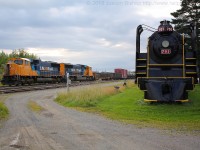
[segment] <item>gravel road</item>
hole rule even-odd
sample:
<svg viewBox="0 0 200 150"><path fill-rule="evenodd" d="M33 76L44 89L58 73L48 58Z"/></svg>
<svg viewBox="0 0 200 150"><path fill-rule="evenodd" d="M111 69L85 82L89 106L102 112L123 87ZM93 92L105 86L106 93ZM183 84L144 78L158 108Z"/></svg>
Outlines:
<svg viewBox="0 0 200 150"><path fill-rule="evenodd" d="M3 123L0 129L0 150L200 150L200 136L196 135L172 133L155 129L147 128L139 128L132 125L128 125L124 124L104 118L104 117L93 114L81 112L71 109L65 108L57 104L53 101L58 91L67 90L65 89L56 89L52 90L48 90L31 92L13 94L6 100L6 104L10 111L10 117L7 121ZM46 109L40 113L33 112L27 107L28 101L34 101Z"/></svg>

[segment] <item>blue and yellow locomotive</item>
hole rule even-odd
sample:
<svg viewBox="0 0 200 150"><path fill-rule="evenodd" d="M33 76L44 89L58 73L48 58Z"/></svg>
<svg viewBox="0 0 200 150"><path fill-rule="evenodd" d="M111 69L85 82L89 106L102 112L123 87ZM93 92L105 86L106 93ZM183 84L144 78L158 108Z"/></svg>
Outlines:
<svg viewBox="0 0 200 150"><path fill-rule="evenodd" d="M68 63L59 63L48 61L41 61L40 59L36 59L18 58L11 58L8 62L5 67L5 73L4 73L2 81L1 81L3 85L17 85L21 84L21 85L25 84L40 83L51 83L62 82L66 82L66 74L69 73L69 76L71 80L75 80L79 81L84 80L94 80L93 71L92 73L92 68L86 65L75 65Z"/></svg>

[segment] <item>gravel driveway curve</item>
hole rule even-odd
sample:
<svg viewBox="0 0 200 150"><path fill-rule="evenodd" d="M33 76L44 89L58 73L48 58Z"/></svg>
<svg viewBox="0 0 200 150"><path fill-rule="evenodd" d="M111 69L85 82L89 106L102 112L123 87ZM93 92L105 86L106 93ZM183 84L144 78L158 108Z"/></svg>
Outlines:
<svg viewBox="0 0 200 150"><path fill-rule="evenodd" d="M48 90L31 92L13 94L7 99L6 104L10 111L10 118L4 123L0 129L0 150L200 150L200 135L187 135L175 133L171 133L155 129L147 128L139 128L132 125L128 125L113 121L94 114L81 112L63 107L53 101L58 91L67 90L65 89L56 89L52 90ZM28 101L35 101L41 106L46 109L40 113L33 112L27 108Z"/></svg>

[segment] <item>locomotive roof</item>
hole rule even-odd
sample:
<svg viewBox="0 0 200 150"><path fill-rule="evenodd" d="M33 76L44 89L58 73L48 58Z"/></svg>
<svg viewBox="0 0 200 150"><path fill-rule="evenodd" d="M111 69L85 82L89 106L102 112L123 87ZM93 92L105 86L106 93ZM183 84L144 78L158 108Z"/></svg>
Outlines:
<svg viewBox="0 0 200 150"><path fill-rule="evenodd" d="M19 59L25 60L30 62L30 59L26 58L21 58Z"/></svg>
<svg viewBox="0 0 200 150"><path fill-rule="evenodd" d="M18 59L25 60L30 62L30 59L26 58L10 58L10 60L14 60Z"/></svg>

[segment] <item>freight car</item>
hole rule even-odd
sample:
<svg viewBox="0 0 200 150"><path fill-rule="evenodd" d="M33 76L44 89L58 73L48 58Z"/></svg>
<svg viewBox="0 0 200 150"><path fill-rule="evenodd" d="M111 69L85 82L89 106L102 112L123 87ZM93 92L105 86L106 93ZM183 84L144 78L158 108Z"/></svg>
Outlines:
<svg viewBox="0 0 200 150"><path fill-rule="evenodd" d="M113 73L109 72L95 72L94 74L95 80L112 80L113 78Z"/></svg>
<svg viewBox="0 0 200 150"><path fill-rule="evenodd" d="M127 79L135 79L135 73L131 71L129 71L127 77Z"/></svg>
<svg viewBox="0 0 200 150"><path fill-rule="evenodd" d="M117 68L118 69L114 69L114 72L117 74L121 74L121 79L127 79L128 73L129 72L125 69Z"/></svg>
<svg viewBox="0 0 200 150"><path fill-rule="evenodd" d="M128 77L126 76L121 72L119 72L115 71L117 72L112 73L114 72L94 72L94 76L95 80L120 80L125 79Z"/></svg>
<svg viewBox="0 0 200 150"><path fill-rule="evenodd" d="M13 85L37 83L42 82L40 83L66 82L66 74L69 73L69 76L71 80L79 80L77 81L84 80L94 80L93 71L92 73L92 68L86 65L76 65L64 63L59 63L48 61L42 61L39 59L32 60L25 58L11 58L6 65L5 72L5 73L1 82L4 85Z"/></svg>
<svg viewBox="0 0 200 150"><path fill-rule="evenodd" d="M136 43L136 81L140 89L144 91L144 100L148 102L155 102L159 101L164 102L188 102L188 91L193 89L196 82L197 84L197 77L198 73L197 66L197 51L195 48L195 42L196 28L191 24L192 50L185 49L186 44L184 34L181 34L175 31L174 30L169 21L163 20L165 21L161 21L157 31L154 32L149 38L147 49L147 53L140 53L140 36L143 31L142 25L137 26Z"/></svg>

